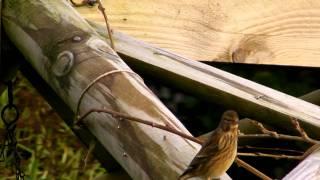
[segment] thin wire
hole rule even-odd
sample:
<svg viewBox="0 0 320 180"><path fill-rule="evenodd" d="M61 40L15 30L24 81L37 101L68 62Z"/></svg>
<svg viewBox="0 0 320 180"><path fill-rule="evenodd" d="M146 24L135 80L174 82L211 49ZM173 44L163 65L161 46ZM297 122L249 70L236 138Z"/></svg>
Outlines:
<svg viewBox="0 0 320 180"><path fill-rule="evenodd" d="M126 70L113 70L108 72L107 72L99 76L95 79L89 84L88 85L81 93L80 97L78 101L75 115L75 122L77 122L77 118L78 119L80 115L79 114L79 109L83 98L87 91L96 83L101 79L112 74L118 73L122 73L124 72L133 74L139 77L143 83L143 80L139 75L132 71Z"/></svg>

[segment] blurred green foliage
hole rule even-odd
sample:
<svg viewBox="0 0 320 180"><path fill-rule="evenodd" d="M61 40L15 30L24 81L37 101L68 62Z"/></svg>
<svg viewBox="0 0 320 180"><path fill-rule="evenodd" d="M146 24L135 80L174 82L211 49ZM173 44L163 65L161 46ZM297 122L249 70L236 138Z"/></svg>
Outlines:
<svg viewBox="0 0 320 180"><path fill-rule="evenodd" d="M87 154L87 150L74 135L67 125L64 122L44 100L20 74L15 82L14 100L21 112L16 131L17 133L18 147L23 159L21 165L26 175L26 179L34 180L43 179L63 179L68 180L85 179L91 180L98 176L104 175L105 171L96 160L94 160L91 153L84 168L84 159ZM0 180L9 179L15 179L15 173L12 167L6 166L6 163L0 163ZM7 103L7 94L5 91L0 97L0 109ZM0 129L4 129L2 122L0 124ZM0 137L1 143L4 137Z"/></svg>

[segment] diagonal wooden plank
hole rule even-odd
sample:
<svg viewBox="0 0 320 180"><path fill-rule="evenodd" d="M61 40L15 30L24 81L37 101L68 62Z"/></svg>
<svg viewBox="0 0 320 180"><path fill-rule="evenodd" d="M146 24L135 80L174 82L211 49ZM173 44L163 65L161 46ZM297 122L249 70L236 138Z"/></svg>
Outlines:
<svg viewBox="0 0 320 180"><path fill-rule="evenodd" d="M219 103L227 107L238 110L244 116L258 119L268 124L288 130L292 129L288 124L291 117L300 119L305 128L311 136L320 137L319 131L320 129L320 107L259 84L234 75L229 73L193 60L182 57L178 55L153 46L128 36L115 30L113 36L114 37L116 49L122 56L128 64L143 72L169 82L177 87L201 96L216 103ZM91 22L91 25L102 35L106 37L105 27Z"/></svg>
<svg viewBox="0 0 320 180"><path fill-rule="evenodd" d="M320 178L320 147L318 144L318 147L304 160L289 173L282 179L284 180L319 180Z"/></svg>

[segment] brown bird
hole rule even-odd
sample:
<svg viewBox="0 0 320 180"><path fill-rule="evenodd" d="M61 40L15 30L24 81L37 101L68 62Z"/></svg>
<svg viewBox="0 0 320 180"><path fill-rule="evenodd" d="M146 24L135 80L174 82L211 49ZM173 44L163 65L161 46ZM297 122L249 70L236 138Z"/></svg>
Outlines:
<svg viewBox="0 0 320 180"><path fill-rule="evenodd" d="M188 179L194 177L201 177L205 179L220 179L220 176L224 174L230 167L235 159L237 152L238 128L238 122L239 120L238 115L235 111L229 110L224 112L222 116L219 124L217 128L213 132L204 144L198 153L191 162L187 169L185 171L178 179L183 180Z"/></svg>

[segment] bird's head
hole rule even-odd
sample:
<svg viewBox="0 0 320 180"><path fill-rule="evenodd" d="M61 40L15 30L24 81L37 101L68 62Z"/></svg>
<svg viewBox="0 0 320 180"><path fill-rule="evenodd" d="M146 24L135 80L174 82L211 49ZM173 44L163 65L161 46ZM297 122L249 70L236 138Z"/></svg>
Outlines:
<svg viewBox="0 0 320 180"><path fill-rule="evenodd" d="M224 112L221 118L221 120L219 126L224 131L231 131L236 130L238 129L238 125L239 119L237 112L236 112L232 110L228 110Z"/></svg>

